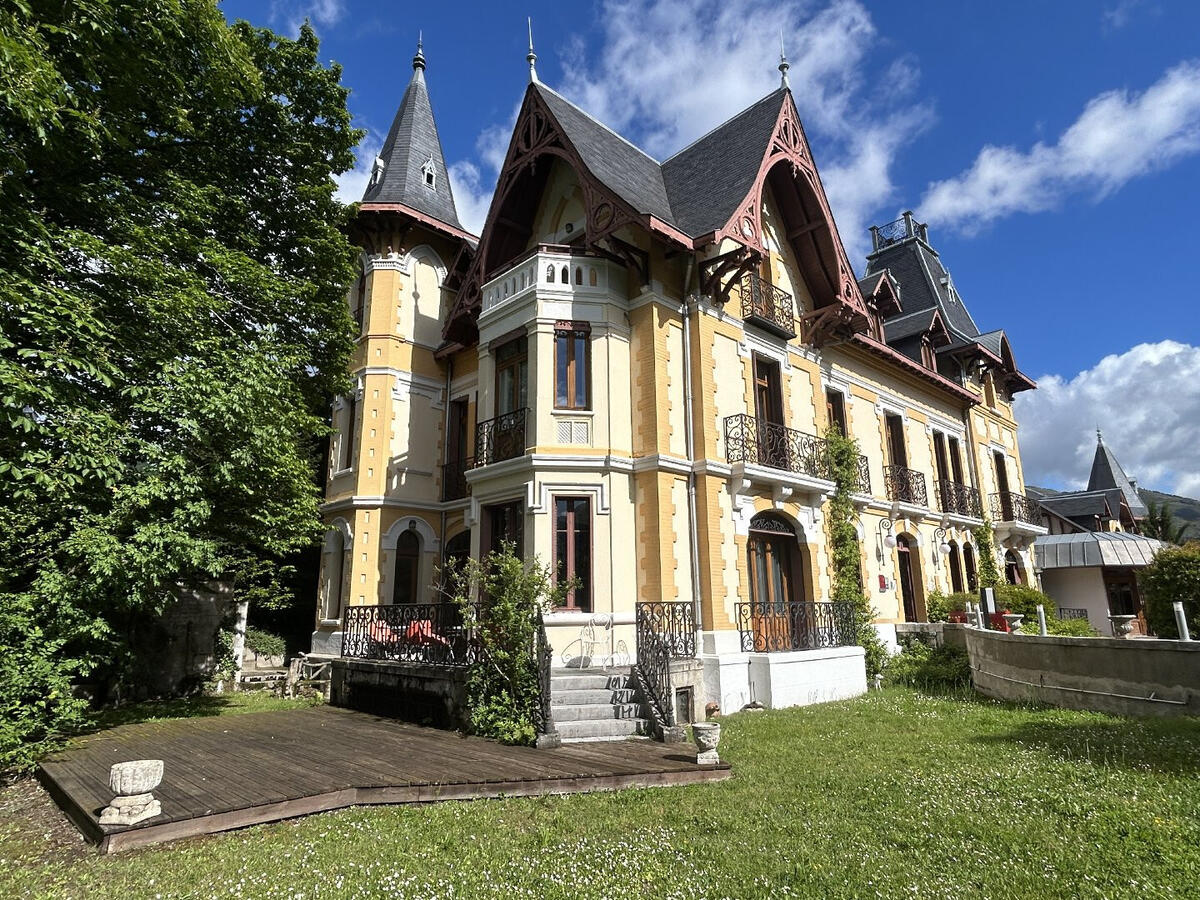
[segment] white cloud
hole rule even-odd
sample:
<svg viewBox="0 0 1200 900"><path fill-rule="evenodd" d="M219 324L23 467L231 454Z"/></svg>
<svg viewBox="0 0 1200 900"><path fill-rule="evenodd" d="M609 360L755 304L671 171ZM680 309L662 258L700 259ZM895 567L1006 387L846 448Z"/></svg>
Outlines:
<svg viewBox="0 0 1200 900"><path fill-rule="evenodd" d="M1021 453L1027 482L1042 486L1078 488L1086 486L1096 442L1095 429L1101 427L1105 440L1129 476L1137 479L1140 486L1200 498L1200 392L1200 347L1171 341L1138 345L1122 354L1109 356L1069 380L1055 374L1041 377L1036 390L1017 395L1016 414L1021 427Z"/></svg>
<svg viewBox="0 0 1200 900"><path fill-rule="evenodd" d="M1075 122L1051 145L1040 142L1025 152L1010 146L984 146L971 168L955 177L931 184L922 202L919 214L923 220L953 227L969 233L994 220L1015 213L1041 211L1055 207L1069 194L1089 190L1101 199L1134 178L1167 167L1183 157L1200 152L1200 61L1187 61L1172 68L1140 95L1126 90L1108 91L1091 99Z"/></svg>
<svg viewBox="0 0 1200 900"><path fill-rule="evenodd" d="M485 179L478 167L470 161L460 161L449 166L448 170L457 213L461 223L468 232L479 235L485 222L494 188L494 177L489 181Z"/></svg>
<svg viewBox="0 0 1200 900"><path fill-rule="evenodd" d="M342 203L349 204L361 201L369 182L374 160L382 148L382 139L369 130L362 142L355 148L356 162L353 169L334 177L337 185L336 196Z"/></svg>
<svg viewBox="0 0 1200 900"><path fill-rule="evenodd" d="M1115 4L1102 10L1101 17L1102 28L1107 31L1119 30L1129 24L1135 12L1139 7L1144 5L1144 0L1119 0Z"/></svg>
<svg viewBox="0 0 1200 900"><path fill-rule="evenodd" d="M868 13L857 0L836 0L817 10L806 0L748 0L734 4L717 4L707 0L605 0L600 11L601 45L592 55L578 37L561 50L566 78L554 87L578 105L661 160L778 87L777 65L781 29L791 65L790 84L807 133L818 142L818 161L838 226L854 264L861 267L867 247L867 223L882 206L898 202L890 171L895 155L932 120L930 109L909 99L918 77L913 61L899 58L884 73L869 71L883 44ZM502 160L512 126L493 126L480 136L480 164L473 163L477 184L491 185ZM456 199L461 208L480 205L477 195L460 200L456 183Z"/></svg>
<svg viewBox="0 0 1200 900"><path fill-rule="evenodd" d="M270 19L274 27L278 28L293 36L298 35L301 27L306 19L316 28L332 26L342 18L345 12L345 0L271 0Z"/></svg>

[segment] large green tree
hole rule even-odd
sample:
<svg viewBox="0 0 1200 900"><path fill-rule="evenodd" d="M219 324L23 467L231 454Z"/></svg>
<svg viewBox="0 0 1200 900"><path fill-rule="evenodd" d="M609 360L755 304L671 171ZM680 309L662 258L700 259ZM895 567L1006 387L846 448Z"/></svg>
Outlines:
<svg viewBox="0 0 1200 900"><path fill-rule="evenodd" d="M353 251L342 231L348 211L335 198L331 174L348 170L359 134L350 127L339 67L320 64L316 37L306 26L295 42L239 22L230 26L212 0L10 0L0 11L0 522L0 754L46 738L78 712L70 682L88 674L119 675L129 624L161 607L173 584L231 578L243 596L265 603L278 596L277 560L315 537L318 522L313 449L324 432L329 397L344 389L352 328L341 287L351 278Z"/></svg>

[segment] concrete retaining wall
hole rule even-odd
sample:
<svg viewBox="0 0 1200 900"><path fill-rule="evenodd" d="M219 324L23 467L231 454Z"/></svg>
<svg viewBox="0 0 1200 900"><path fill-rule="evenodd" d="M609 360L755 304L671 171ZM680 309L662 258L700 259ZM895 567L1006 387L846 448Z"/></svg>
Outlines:
<svg viewBox="0 0 1200 900"><path fill-rule="evenodd" d="M396 718L415 723L450 729L466 728L468 717L465 670L440 668L413 663L344 659L331 660L331 690L330 701L333 705Z"/></svg>
<svg viewBox="0 0 1200 900"><path fill-rule="evenodd" d="M1067 708L1084 709L1122 715L1200 715L1200 642L1189 642L1137 639L1080 638L1009 634L959 626L963 631L976 689L987 696L1006 700L1038 702Z"/></svg>

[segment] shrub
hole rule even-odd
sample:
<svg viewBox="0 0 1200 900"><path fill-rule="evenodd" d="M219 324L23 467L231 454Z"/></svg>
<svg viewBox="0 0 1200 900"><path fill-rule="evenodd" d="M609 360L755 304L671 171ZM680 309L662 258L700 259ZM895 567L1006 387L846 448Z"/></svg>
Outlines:
<svg viewBox="0 0 1200 900"><path fill-rule="evenodd" d="M947 646L933 647L922 641L911 641L903 649L901 653L891 659L885 674L887 681L893 684L900 684L927 690L957 690L970 686L970 669L968 657L964 650Z"/></svg>
<svg viewBox="0 0 1200 900"><path fill-rule="evenodd" d="M1200 638L1200 542L1192 541L1182 547L1169 547L1159 551L1152 562L1139 573L1138 578L1144 601L1147 624L1156 635L1165 638L1179 638L1172 605L1176 601L1183 601L1186 619L1193 638Z"/></svg>
<svg viewBox="0 0 1200 900"><path fill-rule="evenodd" d="M246 648L262 656L270 657L283 656L286 650L284 639L269 632L255 628L247 627L245 635L245 644Z"/></svg>

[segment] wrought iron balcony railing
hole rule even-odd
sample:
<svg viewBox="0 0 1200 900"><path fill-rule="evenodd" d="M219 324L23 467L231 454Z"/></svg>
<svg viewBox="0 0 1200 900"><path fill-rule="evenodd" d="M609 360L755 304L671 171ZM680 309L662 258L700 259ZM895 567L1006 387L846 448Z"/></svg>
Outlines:
<svg viewBox="0 0 1200 900"><path fill-rule="evenodd" d="M860 454L858 460L858 481L855 491L860 494L871 495L871 484L868 460L866 456Z"/></svg>
<svg viewBox="0 0 1200 900"><path fill-rule="evenodd" d="M736 603L736 614L743 652L772 652L805 650L853 645L857 642L853 603L782 601L753 601Z"/></svg>
<svg viewBox="0 0 1200 900"><path fill-rule="evenodd" d="M1040 525L1042 520L1037 503L1018 493L1007 491L990 494L991 513L993 520L1004 522L1021 522L1033 525Z"/></svg>
<svg viewBox="0 0 1200 900"><path fill-rule="evenodd" d="M1088 612L1086 608L1058 607L1057 612L1059 619L1066 620L1077 619L1088 620Z"/></svg>
<svg viewBox="0 0 1200 900"><path fill-rule="evenodd" d="M793 298L791 294L771 284L757 274L749 273L742 277L741 289L742 316L744 320L754 322L783 337L790 339L796 336Z"/></svg>
<svg viewBox="0 0 1200 900"><path fill-rule="evenodd" d="M483 466L524 455L527 448L527 432L528 408L522 408L478 423L476 429L476 467Z"/></svg>
<svg viewBox="0 0 1200 900"><path fill-rule="evenodd" d="M727 461L756 464L825 479L831 478L830 463L825 439L774 423L767 422L745 414L739 414L724 418Z"/></svg>
<svg viewBox="0 0 1200 900"><path fill-rule="evenodd" d="M442 501L451 501L466 498L469 493L469 486L465 477L466 472L474 467L474 458L468 457L445 463L442 467Z"/></svg>
<svg viewBox="0 0 1200 900"><path fill-rule="evenodd" d="M979 492L974 488L951 481L940 480L935 483L935 494L937 498L939 511L946 513L979 519L982 519L982 506Z"/></svg>
<svg viewBox="0 0 1200 900"><path fill-rule="evenodd" d="M352 605L346 608L343 619L341 657L349 658L399 661L453 668L471 666L479 657L479 648L468 629L464 628L460 607L451 603L432 604Z"/></svg>
<svg viewBox="0 0 1200 900"><path fill-rule="evenodd" d="M925 477L924 473L902 466L892 465L884 467L884 478L887 499L923 507L928 507L928 502Z"/></svg>

